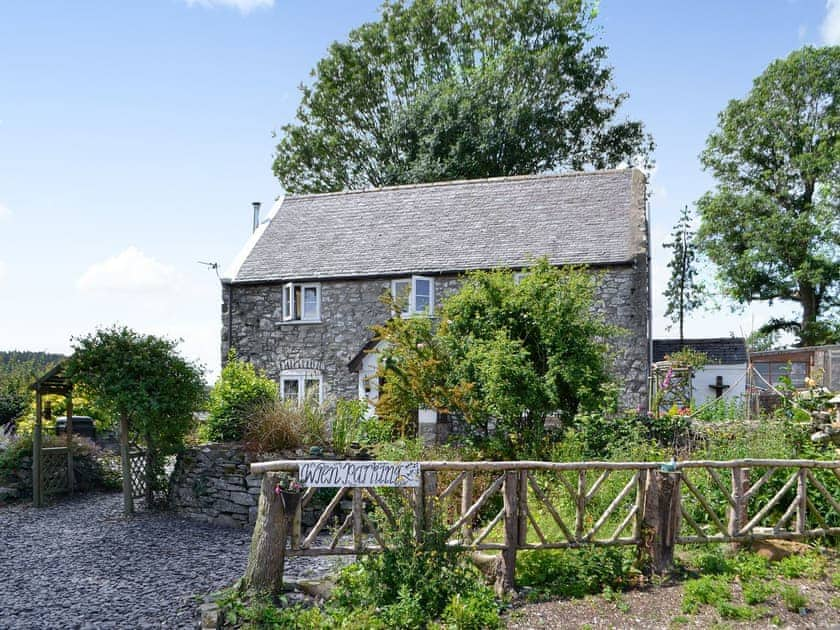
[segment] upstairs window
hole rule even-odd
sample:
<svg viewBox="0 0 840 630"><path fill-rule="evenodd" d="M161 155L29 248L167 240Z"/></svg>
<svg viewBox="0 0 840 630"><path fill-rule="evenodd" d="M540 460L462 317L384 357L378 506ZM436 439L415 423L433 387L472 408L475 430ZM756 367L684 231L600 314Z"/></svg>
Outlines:
<svg viewBox="0 0 840 630"><path fill-rule="evenodd" d="M283 321L290 321L315 322L320 321L320 285L314 284L286 283L283 288L282 303Z"/></svg>
<svg viewBox="0 0 840 630"><path fill-rule="evenodd" d="M402 306L401 315L407 317L414 315L431 315L434 310L434 280L428 277L420 276L413 276L409 278L399 279L392 281L392 295Z"/></svg>

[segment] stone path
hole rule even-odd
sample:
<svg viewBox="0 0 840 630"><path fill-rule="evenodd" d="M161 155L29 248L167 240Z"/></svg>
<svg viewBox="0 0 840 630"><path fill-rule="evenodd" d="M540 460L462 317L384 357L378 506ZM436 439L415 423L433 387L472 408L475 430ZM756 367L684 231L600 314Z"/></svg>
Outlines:
<svg viewBox="0 0 840 630"><path fill-rule="evenodd" d="M136 628L196 628L197 596L226 587L243 574L247 559L250 531L214 527L168 514L140 512L130 520L122 517L122 495L97 493L68 498L39 511L25 504L0 508L0 629ZM292 579L324 572L323 561L296 557L287 563L286 575Z"/></svg>

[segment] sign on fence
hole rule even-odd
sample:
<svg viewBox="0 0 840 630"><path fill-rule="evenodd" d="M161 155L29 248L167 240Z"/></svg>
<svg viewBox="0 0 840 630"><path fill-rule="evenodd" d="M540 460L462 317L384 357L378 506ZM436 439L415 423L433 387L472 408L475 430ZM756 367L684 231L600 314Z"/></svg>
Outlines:
<svg viewBox="0 0 840 630"><path fill-rule="evenodd" d="M420 467L419 462L346 461L334 462L314 461L316 462L301 462L299 468L299 481L306 487L418 487L420 483Z"/></svg>

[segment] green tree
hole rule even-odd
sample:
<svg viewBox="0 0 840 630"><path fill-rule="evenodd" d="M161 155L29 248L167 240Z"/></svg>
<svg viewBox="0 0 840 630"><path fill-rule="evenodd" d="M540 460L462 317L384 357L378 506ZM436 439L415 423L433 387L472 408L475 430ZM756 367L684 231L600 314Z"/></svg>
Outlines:
<svg viewBox="0 0 840 630"><path fill-rule="evenodd" d="M613 391L607 372L608 354L607 340L619 333L592 310L597 278L582 268L554 268L543 258L516 282L511 271L475 272L466 275L459 291L445 300L435 320L425 317L393 318L375 330L382 343L379 370L384 382L376 412L388 419L405 422L412 409L425 407L459 414L470 425L485 432L492 419L500 436L517 440L526 449L540 445L546 417L555 413L568 422L577 412L598 409Z"/></svg>
<svg viewBox="0 0 840 630"><path fill-rule="evenodd" d="M55 365L64 356L57 354L49 354L40 352L20 351L6 351L0 353L0 426L13 421L20 417L26 410L33 398L33 393L29 388L32 382L39 376Z"/></svg>
<svg viewBox="0 0 840 630"><path fill-rule="evenodd" d="M175 341L148 335L142 335L125 327L114 326L73 340L74 353L67 362L66 373L75 386L81 388L83 394L114 417L119 417L123 443L123 456L125 460L128 432L132 433L145 442L151 462L147 472L147 498L151 498L151 491L162 469L163 456L173 453L182 446L184 437L192 427L193 413L205 396L201 368L185 360L177 353ZM124 492L128 482L125 478L126 464L124 460ZM128 496L125 510L131 511L130 500Z"/></svg>
<svg viewBox="0 0 840 630"><path fill-rule="evenodd" d="M654 145L639 121L617 120L618 111L627 94L614 92L605 47L593 44L592 23L597 11L590 0L397 0L384 2L379 22L367 23L350 33L346 42L335 42L314 70L312 86L303 85L296 123L283 126L273 171L290 193L323 192L398 184L522 174L552 170L612 167L624 162L646 162Z"/></svg>
<svg viewBox="0 0 840 630"><path fill-rule="evenodd" d="M242 440L248 418L258 409L275 400L278 394L277 384L258 371L250 363L237 359L235 351L231 350L220 376L210 393L208 428L208 437L213 440L221 441Z"/></svg>
<svg viewBox="0 0 840 630"><path fill-rule="evenodd" d="M663 246L672 250L672 256L667 266L672 271L666 288L663 294L667 301L666 316L674 323L679 324L679 338L682 345L684 338L684 322L686 315L702 305L706 296L705 285L697 279L697 246L694 238L695 234L691 227L692 216L687 205L681 212L678 221L671 234L671 241L664 243Z"/></svg>
<svg viewBox="0 0 840 630"><path fill-rule="evenodd" d="M840 47L806 47L772 63L755 81L747 97L731 101L719 116L718 127L709 137L700 161L718 180L717 190L705 194L698 202L701 224L698 235L703 250L717 266L719 279L726 293L741 304L759 300L782 300L797 303L802 309L799 321L775 319L764 330L788 330L798 334L800 344L826 343L840 338L840 329L830 321L840 302Z"/></svg>

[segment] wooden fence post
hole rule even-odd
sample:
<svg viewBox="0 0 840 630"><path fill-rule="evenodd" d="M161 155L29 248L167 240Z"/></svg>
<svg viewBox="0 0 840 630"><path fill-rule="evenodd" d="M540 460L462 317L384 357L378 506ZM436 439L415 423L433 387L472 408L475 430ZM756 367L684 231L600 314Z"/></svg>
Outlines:
<svg viewBox="0 0 840 630"><path fill-rule="evenodd" d="M729 510L728 535L731 537L736 537L740 531L747 523L747 506L748 500L747 495L750 486L749 479L749 469L738 467L733 467L731 471L732 495L732 504ZM731 550L736 551L742 548L742 544L736 541L731 543Z"/></svg>
<svg viewBox="0 0 840 630"><path fill-rule="evenodd" d="M643 542L640 548L642 565L648 564L653 572L660 575L668 573L672 569L674 548L681 521L681 508L680 489L681 473L651 470L647 476L647 486L645 490L642 535Z"/></svg>
<svg viewBox="0 0 840 630"><path fill-rule="evenodd" d="M524 469L518 472L519 479L518 482L518 523L517 546L524 546L527 544L528 522L528 503L527 499L528 487L528 471Z"/></svg>
<svg viewBox="0 0 840 630"><path fill-rule="evenodd" d="M352 490L352 523L354 546L355 551L361 551L363 543L363 510L362 489L355 486Z"/></svg>
<svg viewBox="0 0 840 630"><path fill-rule="evenodd" d="M294 549L300 548L300 543L302 523L302 519L303 501L300 501L295 509L295 510L291 520L290 545Z"/></svg>
<svg viewBox="0 0 840 630"><path fill-rule="evenodd" d="M473 471L466 471L462 484L461 509L460 517L465 515L472 505L474 480ZM469 544L472 539L472 522L469 520L463 524L462 533L462 537L465 544Z"/></svg>
<svg viewBox="0 0 840 630"><path fill-rule="evenodd" d="M796 534L804 534L807 529L807 469L802 467L798 470L797 477L797 497L798 503L797 507Z"/></svg>
<svg viewBox="0 0 840 630"><path fill-rule="evenodd" d="M434 522L435 501L437 496L437 471L426 471L421 473L423 477L424 503L424 522L427 527Z"/></svg>
<svg viewBox="0 0 840 630"><path fill-rule="evenodd" d="M274 472L266 472L262 478L257 517L252 536L244 582L246 587L258 591L267 591L273 594L278 594L282 591L285 556L287 521L283 499L274 490L281 476Z"/></svg>
<svg viewBox="0 0 840 630"><path fill-rule="evenodd" d="M33 484L33 503L34 507L39 508L43 506L43 479L42 424L43 420L42 401L42 395L40 389L36 389L36 413L35 424L33 434L33 457L32 462Z"/></svg>
<svg viewBox="0 0 840 630"><path fill-rule="evenodd" d="M505 548L502 550L498 567L495 587L496 593L500 596L515 589L515 569L519 532L519 472L514 470L504 472L503 496L504 500L504 538Z"/></svg>
<svg viewBox="0 0 840 630"><path fill-rule="evenodd" d="M75 489L75 477L73 447L73 407L72 394L66 396L66 437L65 435L67 450L67 474L68 492L73 493Z"/></svg>
<svg viewBox="0 0 840 630"><path fill-rule="evenodd" d="M414 488L414 526L415 540L419 545L423 541L425 501L424 492L424 476L421 472L419 479L418 486Z"/></svg>

